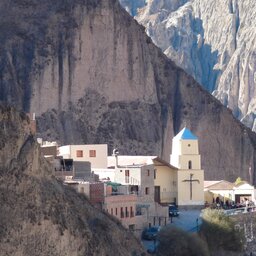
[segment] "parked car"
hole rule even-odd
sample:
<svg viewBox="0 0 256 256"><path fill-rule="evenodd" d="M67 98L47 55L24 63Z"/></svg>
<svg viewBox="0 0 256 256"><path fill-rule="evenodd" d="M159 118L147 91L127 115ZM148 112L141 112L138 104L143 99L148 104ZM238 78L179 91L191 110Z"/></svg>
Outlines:
<svg viewBox="0 0 256 256"><path fill-rule="evenodd" d="M178 217L179 215L179 211L176 205L169 205L169 216L172 217Z"/></svg>
<svg viewBox="0 0 256 256"><path fill-rule="evenodd" d="M142 235L142 239L147 240L155 240L159 231L160 231L161 227L159 226L153 226L148 228L147 228L143 230Z"/></svg>

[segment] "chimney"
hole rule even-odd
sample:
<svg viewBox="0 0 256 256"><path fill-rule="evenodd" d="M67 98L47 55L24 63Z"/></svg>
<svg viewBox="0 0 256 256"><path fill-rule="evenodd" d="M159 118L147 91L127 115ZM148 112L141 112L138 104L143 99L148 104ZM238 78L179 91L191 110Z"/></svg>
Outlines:
<svg viewBox="0 0 256 256"><path fill-rule="evenodd" d="M115 168L116 167L118 167L118 158L119 152L117 148L113 149L112 157L113 156L115 156L116 162Z"/></svg>

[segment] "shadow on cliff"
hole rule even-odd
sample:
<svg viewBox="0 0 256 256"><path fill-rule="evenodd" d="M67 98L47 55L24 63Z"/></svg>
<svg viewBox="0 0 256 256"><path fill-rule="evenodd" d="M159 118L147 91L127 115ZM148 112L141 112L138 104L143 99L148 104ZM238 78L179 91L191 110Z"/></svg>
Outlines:
<svg viewBox="0 0 256 256"><path fill-rule="evenodd" d="M192 23L194 34L195 32L196 38L194 41L195 46L197 50L198 51L192 52L192 55L195 54L200 62L201 65L202 75L201 83L211 94L215 88L216 84L216 82L220 74L221 70L219 69L214 68L215 66L218 62L218 52L217 50L213 51L211 45L204 42L204 37L205 37L203 25L202 20L198 18L194 18ZM202 42L198 41L197 38L201 37ZM199 82L201 80L196 77L196 78ZM193 59L195 59L195 55Z"/></svg>

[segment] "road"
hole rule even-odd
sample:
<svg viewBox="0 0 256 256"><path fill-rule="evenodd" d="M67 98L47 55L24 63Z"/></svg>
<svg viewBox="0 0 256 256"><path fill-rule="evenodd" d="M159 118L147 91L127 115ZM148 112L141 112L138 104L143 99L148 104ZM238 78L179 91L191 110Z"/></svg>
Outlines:
<svg viewBox="0 0 256 256"><path fill-rule="evenodd" d="M189 232L196 232L198 228L198 227L201 223L201 220L200 215L201 211L199 210L181 210L180 213L179 217L173 217L172 220L172 224L170 218L167 226L173 227L171 226L173 226ZM147 250L149 249L153 250L155 245L154 246L154 241L150 241L142 240L144 246Z"/></svg>

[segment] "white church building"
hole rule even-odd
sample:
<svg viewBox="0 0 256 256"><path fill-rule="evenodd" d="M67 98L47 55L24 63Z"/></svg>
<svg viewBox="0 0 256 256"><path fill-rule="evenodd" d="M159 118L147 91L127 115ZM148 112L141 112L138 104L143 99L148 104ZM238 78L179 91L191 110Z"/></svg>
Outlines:
<svg viewBox="0 0 256 256"><path fill-rule="evenodd" d="M177 200L176 202L178 206L204 206L204 170L201 169L201 157L199 151L198 139L190 130L185 127L173 138L172 143L172 153L170 157L170 164L178 169L176 173L177 173Z"/></svg>

